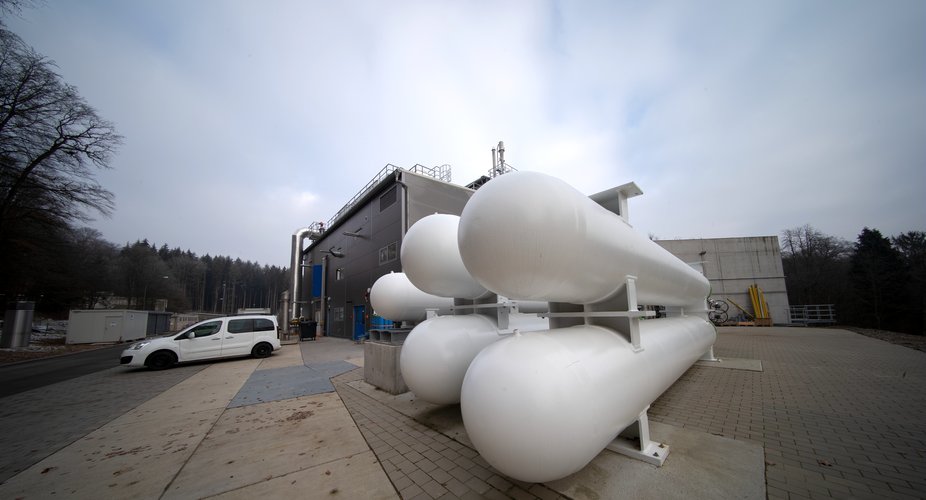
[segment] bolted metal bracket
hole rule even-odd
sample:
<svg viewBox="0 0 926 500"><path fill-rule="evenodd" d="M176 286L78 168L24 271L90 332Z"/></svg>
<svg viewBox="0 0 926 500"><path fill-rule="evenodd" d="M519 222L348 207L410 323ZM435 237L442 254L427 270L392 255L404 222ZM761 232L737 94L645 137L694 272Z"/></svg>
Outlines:
<svg viewBox="0 0 926 500"><path fill-rule="evenodd" d="M632 424L607 446L606 449L659 467L663 465L669 453L669 445L655 442L650 440L649 426L647 413L649 406L640 413L637 421Z"/></svg>

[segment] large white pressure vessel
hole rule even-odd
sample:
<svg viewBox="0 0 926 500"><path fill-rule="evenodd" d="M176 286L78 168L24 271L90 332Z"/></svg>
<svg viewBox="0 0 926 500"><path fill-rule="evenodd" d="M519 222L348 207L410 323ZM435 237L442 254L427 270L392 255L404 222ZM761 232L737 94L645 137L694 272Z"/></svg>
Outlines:
<svg viewBox="0 0 926 500"><path fill-rule="evenodd" d="M370 301L374 311L377 315L392 321L423 321L426 317L427 309L436 309L442 313L447 313L453 305L453 298L441 297L425 293L413 285L404 273L392 273L381 276L371 287Z"/></svg>
<svg viewBox="0 0 926 500"><path fill-rule="evenodd" d="M543 482L562 478L583 468L705 352L715 341L715 329L706 319L689 317L641 321L640 328L645 350L637 353L623 336L605 328L594 326L579 326L518 335L496 342L482 350L471 363L462 385L461 408L467 434L482 457L497 470L513 478L528 482Z"/></svg>
<svg viewBox="0 0 926 500"><path fill-rule="evenodd" d="M444 297L467 299L473 299L488 295L487 290L473 279L463 264L457 243L458 215L434 214L419 220L409 228L403 240L401 251L401 260L403 269L411 282L418 288L427 293Z"/></svg>
<svg viewBox="0 0 926 500"><path fill-rule="evenodd" d="M436 404L455 404L460 402L460 395L464 377L472 360L482 349L504 337L500 334L496 319L484 315L471 314L442 316L429 319L416 326L405 339L400 356L400 365L403 378L407 386L418 398ZM509 319L509 328L524 331L548 329L548 320L525 314L510 314Z"/></svg>
<svg viewBox="0 0 926 500"><path fill-rule="evenodd" d="M496 178L482 186L469 200L462 213L458 233L459 250L466 269L484 287L500 295L553 302L588 304L604 300L622 288L627 275L636 276L637 301L641 304L702 307L711 287L707 279L664 249L635 231L619 216L605 209L563 181L544 174L533 172L513 172Z"/></svg>

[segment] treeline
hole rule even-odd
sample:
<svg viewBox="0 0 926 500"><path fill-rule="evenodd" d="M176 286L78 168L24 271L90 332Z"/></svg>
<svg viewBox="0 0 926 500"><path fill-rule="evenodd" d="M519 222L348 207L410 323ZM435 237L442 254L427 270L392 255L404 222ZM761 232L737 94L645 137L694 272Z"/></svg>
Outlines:
<svg viewBox="0 0 926 500"><path fill-rule="evenodd" d="M188 250L153 244L143 240L120 247L103 239L98 231L87 228L74 229L58 228L53 235L47 233L35 235L29 239L36 244L27 252L5 256L0 267L0 293L4 301L19 300L35 300L38 311L54 316L66 316L68 310L99 307L110 307L147 310L154 309L160 300L166 300L166 310L173 312L189 312L232 313L241 308L269 308L275 312L278 308L279 295L288 285L287 269L223 256L199 256Z"/></svg>
<svg viewBox="0 0 926 500"><path fill-rule="evenodd" d="M120 247L104 240L97 231L78 226L93 219L94 214L109 215L115 210L114 195L96 181L96 171L107 168L123 137L57 73L54 63L38 53L0 22L0 301L33 300L41 313L66 315L70 308L92 308L103 304L140 309L153 309L158 299L166 299L169 311L200 311L228 313L243 307L277 307L277 296L286 288L286 270L219 256L203 256L142 241ZM0 0L0 16L18 12L27 2Z"/></svg>
<svg viewBox="0 0 926 500"><path fill-rule="evenodd" d="M822 233L811 226L797 227L782 232L782 257L790 305L835 304L839 324L896 331L921 335L926 334L926 231L911 231L887 238L875 229L864 228L854 243Z"/></svg>

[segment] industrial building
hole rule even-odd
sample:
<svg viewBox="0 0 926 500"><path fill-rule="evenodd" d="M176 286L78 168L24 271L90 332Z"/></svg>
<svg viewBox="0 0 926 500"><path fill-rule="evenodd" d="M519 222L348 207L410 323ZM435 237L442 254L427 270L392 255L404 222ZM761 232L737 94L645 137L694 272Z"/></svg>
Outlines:
<svg viewBox="0 0 926 500"><path fill-rule="evenodd" d="M369 288L381 275L402 271L399 256L403 238L408 228L423 217L436 213L459 215L472 193L472 189L451 183L450 166L430 167L416 165L408 169L387 165L340 210L327 223L317 222L293 234L293 284L290 297L290 318L306 318L316 323L320 335L344 338L362 338L377 319L373 315L369 301ZM311 242L303 249L306 240Z"/></svg>
<svg viewBox="0 0 926 500"><path fill-rule="evenodd" d="M465 187L451 183L450 166L430 167L416 165L407 169L388 164L327 222L317 222L295 232L292 237L292 283L282 316L293 321L301 320L312 322L318 335L360 339L373 327L381 325L369 303L369 290L380 276L393 272L401 272L400 252L403 239L408 228L423 217L436 213L459 215L474 191L493 178L514 169L504 163L503 146L500 142L498 153L493 148L493 167L488 173ZM784 324L788 322L788 302L778 240L775 236L762 237L656 241L661 246L680 259L701 269L712 285L712 297L730 302L730 319L740 316L739 306L752 315L749 286L758 285L767 300L771 323ZM632 188L622 199L623 206L606 207L618 214L626 212L627 198L641 194L633 183L615 189ZM593 194L592 199L604 204L614 202L598 198Z"/></svg>
<svg viewBox="0 0 926 500"><path fill-rule="evenodd" d="M711 297L724 300L730 303L729 315L731 319L741 315L748 319L750 314L755 315L748 290L751 285L757 285L764 295L768 305L768 311L772 324L787 324L789 320L789 305L779 243L777 236L730 238L659 240L655 242L681 260L700 268L711 284Z"/></svg>

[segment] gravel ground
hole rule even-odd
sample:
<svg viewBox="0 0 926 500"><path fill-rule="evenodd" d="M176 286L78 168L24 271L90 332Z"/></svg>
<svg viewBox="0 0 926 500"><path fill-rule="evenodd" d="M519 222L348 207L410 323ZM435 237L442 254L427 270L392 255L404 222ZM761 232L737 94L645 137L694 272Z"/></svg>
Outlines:
<svg viewBox="0 0 926 500"><path fill-rule="evenodd" d="M862 328L847 326L838 328L850 331L881 340L894 344L899 345L913 349L926 352L926 336L920 335L914 335L881 330Z"/></svg>

